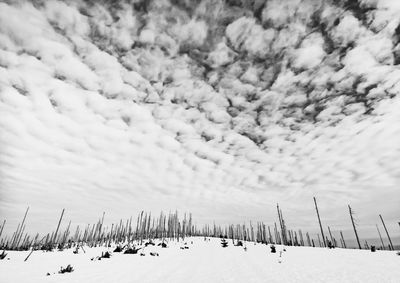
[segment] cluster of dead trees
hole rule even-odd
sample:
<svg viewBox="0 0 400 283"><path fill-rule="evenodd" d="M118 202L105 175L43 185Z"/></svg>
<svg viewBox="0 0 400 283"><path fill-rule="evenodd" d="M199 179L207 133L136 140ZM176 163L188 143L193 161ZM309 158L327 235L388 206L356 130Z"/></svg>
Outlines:
<svg viewBox="0 0 400 283"><path fill-rule="evenodd" d="M96 223L82 227L78 225L72 234L71 229L71 220L64 231L59 231L63 219L65 210L63 209L54 232L41 237L37 233L35 237L30 237L25 231L27 215L29 211L28 207L21 222L11 238L0 238L0 245L0 249L7 250L39 250L49 251L75 247L74 253L78 253L81 248L84 252L83 246L109 246L116 243L117 247L132 247L134 242L141 246L146 241L145 245L152 244L154 239L159 239L161 247L166 247L168 241L184 241L186 237L198 236L207 237L220 237L227 243L230 238L233 245L245 242L254 242L266 244L278 244L292 246L298 246L327 247L331 248L338 247L340 242L341 248L348 248L341 230L339 240L333 235L330 226L327 227L328 235L323 227L316 199L314 196L315 208L321 233L317 233L317 239L312 238L308 232L288 228L281 208L277 205L277 221L271 226L261 222L254 223L222 226L214 224L199 227L193 222L191 213L186 213L180 218L177 212L166 214L162 212L156 217L143 211L137 216L136 224L132 224L132 216L125 221L121 220L109 226L104 225L105 212ZM365 240L363 248L357 232L353 209L348 205L351 222L359 249L369 249L370 245ZM388 249L395 250L383 218L379 215L389 242ZM383 249L386 249L381 234L377 225L376 225ZM0 230L0 237L7 222L4 220ZM133 254L139 250L132 249Z"/></svg>

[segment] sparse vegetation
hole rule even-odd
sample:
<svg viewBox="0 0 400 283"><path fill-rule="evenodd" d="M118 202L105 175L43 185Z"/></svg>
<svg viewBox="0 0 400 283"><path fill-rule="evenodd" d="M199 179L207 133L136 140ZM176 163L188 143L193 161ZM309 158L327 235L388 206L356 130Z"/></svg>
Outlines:
<svg viewBox="0 0 400 283"><path fill-rule="evenodd" d="M80 248L85 254L84 246L95 247L114 247L113 253L137 254L141 248L159 246L163 248L168 248L167 241L181 241L185 244L180 249L189 249L185 238L195 236L204 237L205 242L210 237L221 237L221 246L225 248L229 246L228 239L232 239L232 246L243 247L247 241L266 245L271 244L271 253L275 249L274 244L281 244L287 246L309 246L315 247L315 240L306 232L306 241L303 237L303 230L296 231L288 228L281 209L278 204L277 208L279 227L275 222L271 233L271 227L260 221L254 227L252 223L248 225L236 225L220 226L215 224L199 227L193 223L192 214L183 214L183 220L179 218L178 212L166 214L162 212L158 217L154 217L149 213L142 212L138 215L136 225L132 224L132 217L123 224L123 220L111 225L111 229L104 227L104 213L97 223L88 226L82 231L78 225L74 234L70 235L71 221L64 232L58 233L64 213L63 209L55 233L49 233L39 240L39 234L32 238L26 233L22 240L16 240L21 237L25 227L24 223L27 215L28 209L25 214L21 225L18 226L16 231L11 239L0 239L0 248L6 250L31 250L27 260L34 250L40 250L50 252L56 250L60 251L73 248L73 253L78 254ZM318 209L317 214L323 241L321 241L320 235L317 233L319 247L337 248L337 241L328 225L330 240L324 234ZM342 232L340 230L340 242L343 248L347 248ZM369 244L365 241L365 249L370 249ZM5 259L5 251L0 256ZM101 258L107 258L108 252ZM393 250L392 242L389 248ZM379 249L385 249L384 245ZM315 206L317 200L314 198ZM388 236L388 231L385 227Z"/></svg>
<svg viewBox="0 0 400 283"><path fill-rule="evenodd" d="M62 274L66 273L70 273L74 271L73 267L69 264L68 263L67 267L63 268L62 266L60 270L58 273Z"/></svg>

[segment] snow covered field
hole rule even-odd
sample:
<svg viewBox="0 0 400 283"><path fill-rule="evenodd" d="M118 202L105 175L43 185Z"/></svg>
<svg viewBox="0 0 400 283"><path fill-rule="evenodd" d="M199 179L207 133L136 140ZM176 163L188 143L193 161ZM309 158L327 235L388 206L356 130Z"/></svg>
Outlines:
<svg viewBox="0 0 400 283"><path fill-rule="evenodd" d="M49 252L35 251L26 263L24 260L29 252L8 252L8 260L0 261L0 278L2 283L29 282L145 282L300 282L400 282L400 258L395 252L383 251L372 252L365 250L346 250L337 248L332 250L320 248L298 247L285 247L280 258L282 247L277 245L277 254L270 253L270 246L259 244L247 243L247 251L242 247L234 247L230 240L228 248L221 248L220 239L213 239L206 241L202 238L186 239L189 249L180 249L184 243L170 243L168 248L153 247L149 246L144 249L145 256L116 253L112 253L111 259L90 260L108 249L85 247L86 253L73 254L72 249L68 249L61 252ZM61 266L66 267L70 263L74 269L73 273L57 274ZM149 256L152 251L158 252L160 256Z"/></svg>

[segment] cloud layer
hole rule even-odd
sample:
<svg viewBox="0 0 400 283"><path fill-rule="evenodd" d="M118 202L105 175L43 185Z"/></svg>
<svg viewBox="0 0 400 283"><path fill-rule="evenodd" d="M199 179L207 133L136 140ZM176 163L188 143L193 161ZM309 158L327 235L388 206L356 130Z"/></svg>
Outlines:
<svg viewBox="0 0 400 283"><path fill-rule="evenodd" d="M400 6L392 1L327 1L323 6L317 1L185 1L32 1L8 1L0 4L0 216L15 224L28 204L38 229L45 229L62 207L66 207L71 219L83 223L95 220L105 209L112 220L134 214L140 210L190 210L202 223L216 219L222 223L252 220L275 221L275 203L280 202L291 226L315 229L312 196L317 196L328 225L348 230L346 204L353 204L362 225L374 228L376 215L382 213L391 223L398 222L400 197L400 68L400 20L397 15Z"/></svg>

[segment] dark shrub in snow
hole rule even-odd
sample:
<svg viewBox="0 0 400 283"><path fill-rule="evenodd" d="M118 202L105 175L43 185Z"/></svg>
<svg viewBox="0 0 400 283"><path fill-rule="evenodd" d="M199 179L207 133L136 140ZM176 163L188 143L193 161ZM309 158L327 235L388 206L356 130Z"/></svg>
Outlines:
<svg viewBox="0 0 400 283"><path fill-rule="evenodd" d="M122 250L123 250L121 246L117 246L114 250L114 252L122 252Z"/></svg>
<svg viewBox="0 0 400 283"><path fill-rule="evenodd" d="M138 252L141 248L136 249L135 247L131 247L133 248L129 248L123 253L126 254L137 254Z"/></svg>
<svg viewBox="0 0 400 283"><path fill-rule="evenodd" d="M238 240L236 244L234 245L237 246L243 246L243 242L239 240Z"/></svg>
<svg viewBox="0 0 400 283"><path fill-rule="evenodd" d="M103 251L101 257L102 258L110 258L111 256L111 255L107 250L103 255Z"/></svg>
<svg viewBox="0 0 400 283"><path fill-rule="evenodd" d="M43 247L42 245L40 249L44 251L52 251L53 249L52 245L48 243L46 244L43 245Z"/></svg>
<svg viewBox="0 0 400 283"><path fill-rule="evenodd" d="M156 244L154 242L150 241L145 243L145 247L146 247L150 245L154 246Z"/></svg>
<svg viewBox="0 0 400 283"><path fill-rule="evenodd" d="M74 271L73 267L72 267L69 263L66 268L61 267L60 271L58 272L61 274L66 273L70 273Z"/></svg>

